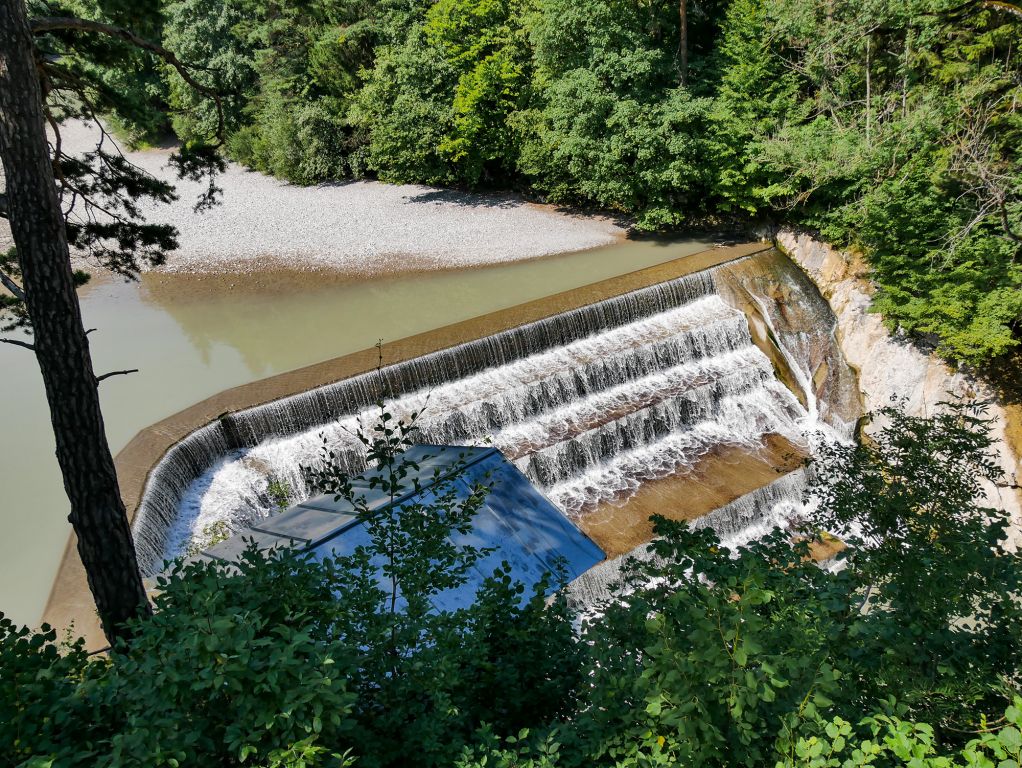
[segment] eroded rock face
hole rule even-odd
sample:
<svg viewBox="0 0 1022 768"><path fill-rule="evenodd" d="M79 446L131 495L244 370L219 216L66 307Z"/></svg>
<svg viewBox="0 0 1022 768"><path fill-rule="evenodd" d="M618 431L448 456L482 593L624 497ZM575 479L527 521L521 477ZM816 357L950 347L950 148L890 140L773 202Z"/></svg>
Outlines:
<svg viewBox="0 0 1022 768"><path fill-rule="evenodd" d="M1022 475L1022 464L1008 443L1009 414L988 386L969 375L952 369L946 363L886 329L879 315L869 311L873 289L866 266L858 255L840 251L803 233L782 229L775 236L777 246L809 275L829 302L838 321L838 341L847 362L857 370L865 411L876 411L897 399L904 400L907 413L922 416L938 411L940 402L953 398L993 399L989 415L995 419L994 434L999 462L1011 482ZM1022 544L1022 507L1017 491L989 487L987 491L990 502L1007 510L1014 521L1013 538L1016 545ZM878 429L880 422L874 422L866 431Z"/></svg>
<svg viewBox="0 0 1022 768"><path fill-rule="evenodd" d="M862 410L855 373L843 358L837 340L838 324L828 301L802 269L780 251L771 250L719 267L715 273L716 289L724 299L747 316L754 342L773 363L778 376L800 401L812 417L831 427L843 438L851 438Z"/></svg>

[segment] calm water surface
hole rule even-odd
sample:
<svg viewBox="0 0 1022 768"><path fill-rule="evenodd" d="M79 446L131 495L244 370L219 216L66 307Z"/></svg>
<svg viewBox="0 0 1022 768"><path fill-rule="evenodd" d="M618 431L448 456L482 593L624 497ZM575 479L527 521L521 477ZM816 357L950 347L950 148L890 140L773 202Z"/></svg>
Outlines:
<svg viewBox="0 0 1022 768"><path fill-rule="evenodd" d="M163 278L158 285L110 282L90 288L82 300L86 326L98 329L90 338L97 372L139 367L140 373L106 380L101 386L108 436L115 453L142 428L221 390L372 346L378 339L393 340L690 254L709 246L701 242L630 241L600 249L469 271L440 272L311 287L307 276L298 289L281 277L278 291L248 290L240 278L236 288L198 297L188 279ZM33 357L25 350L0 344L0 396L4 405L0 451L0 610L20 623L34 624L39 619L69 533L68 506L56 461L41 379Z"/></svg>

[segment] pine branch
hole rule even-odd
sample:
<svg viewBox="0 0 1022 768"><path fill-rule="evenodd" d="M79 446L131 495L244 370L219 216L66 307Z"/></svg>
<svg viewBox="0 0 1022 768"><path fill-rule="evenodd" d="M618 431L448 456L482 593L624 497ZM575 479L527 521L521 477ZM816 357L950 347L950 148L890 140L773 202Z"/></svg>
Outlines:
<svg viewBox="0 0 1022 768"><path fill-rule="evenodd" d="M18 299L24 302L25 298L25 294L21 287L9 276L2 270L0 270L0 283Z"/></svg>
<svg viewBox="0 0 1022 768"><path fill-rule="evenodd" d="M1010 14L1022 20L1022 7L1017 5L998 1L1000 0L987 0L982 3L983 7L994 10L1000 10Z"/></svg>
<svg viewBox="0 0 1022 768"><path fill-rule="evenodd" d="M1017 5L999 0L968 0L964 3L946 10L928 12L921 14L927 16L937 16L949 19L963 18L978 10L987 10L1002 11L1022 20L1022 7Z"/></svg>
<svg viewBox="0 0 1022 768"><path fill-rule="evenodd" d="M171 66L191 88L212 100L216 105L218 124L216 132L217 141L214 146L219 146L225 141L225 121L222 101L219 93L214 89L203 85L192 76L191 69L180 61L174 53L122 27L74 17L42 17L29 21L30 31L37 35L56 31L71 30L96 33L124 41L131 45L154 54Z"/></svg>
<svg viewBox="0 0 1022 768"><path fill-rule="evenodd" d="M0 338L0 343L3 343L21 347L34 352L35 350L35 346L29 343L18 340L5 338Z"/></svg>
<svg viewBox="0 0 1022 768"><path fill-rule="evenodd" d="M138 372L140 369L131 369L127 370L123 370L110 372L96 377L96 382L97 384L105 380L114 376L122 375L126 375Z"/></svg>

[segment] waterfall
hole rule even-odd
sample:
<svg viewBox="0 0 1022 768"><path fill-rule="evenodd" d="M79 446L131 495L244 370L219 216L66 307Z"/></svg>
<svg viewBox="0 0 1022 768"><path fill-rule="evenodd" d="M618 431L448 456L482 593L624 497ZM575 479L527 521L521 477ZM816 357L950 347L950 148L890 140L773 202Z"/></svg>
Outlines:
<svg viewBox="0 0 1022 768"><path fill-rule="evenodd" d="M855 375L842 356L837 340L838 324L831 308L816 286L801 269L781 253L774 251L722 267L719 271L718 290L735 306L744 305L763 325L772 347L779 356L811 418L829 439L849 440L862 409Z"/></svg>
<svg viewBox="0 0 1022 768"><path fill-rule="evenodd" d="M693 522L693 527L707 527L713 529L724 546L733 550L767 533L775 527L782 526L799 512L802 497L807 487L805 471L801 469L783 476L773 482L743 496ZM612 585L620 581L623 566L628 558L647 562L655 556L646 543L626 554L600 563L572 582L568 590L569 599L581 612L590 615L612 598Z"/></svg>
<svg viewBox="0 0 1022 768"><path fill-rule="evenodd" d="M302 468L319 466L324 446L352 473L364 470L363 450L354 435L360 423L372 424L374 405L382 391L389 391L388 411L397 418L421 412L417 439L424 443L492 445L498 448L570 516L579 517L601 502L625 498L643 483L694 465L703 455L723 445L755 450L768 433L805 445L807 431L815 429L815 416L775 376L772 362L754 343L746 316L718 291L720 267L600 302L458 346L228 416L197 431L174 447L152 472L136 517L134 532L142 568L150 573L194 543L203 543L204 530L216 523L235 531L275 509L268 490L271 480L281 481L294 502L312 495ZM757 512L727 511L733 504L709 516L743 521L743 530L755 523Z"/></svg>

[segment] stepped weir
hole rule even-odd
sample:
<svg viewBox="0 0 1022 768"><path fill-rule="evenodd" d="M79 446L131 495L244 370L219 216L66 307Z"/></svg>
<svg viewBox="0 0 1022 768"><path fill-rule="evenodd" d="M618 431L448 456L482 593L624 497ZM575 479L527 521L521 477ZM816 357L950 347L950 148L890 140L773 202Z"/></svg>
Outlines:
<svg viewBox="0 0 1022 768"><path fill-rule="evenodd" d="M802 494L799 479L787 476L809 449L809 434L821 429L839 437L849 437L861 410L856 379L839 353L834 315L809 278L782 254L759 242L716 248L384 345L385 377L405 410L428 398L422 441L496 444L612 557L629 552L650 538L649 514L657 512L711 523L723 534L752 535L789 515ZM116 458L118 477L144 569L150 574L189 543L201 544L206 526L219 520L236 529L269 510L268 484L271 476L290 484L292 501L305 491L298 467L317 459L321 433L348 457L354 471L361 466L342 428L377 399L380 382L371 375L378 355L372 348L222 392L140 432ZM93 649L105 645L72 536L42 619L60 630L73 626Z"/></svg>
<svg viewBox="0 0 1022 768"><path fill-rule="evenodd" d="M362 448L354 435L359 423L372 423L374 405L384 392L389 393L388 411L397 418L420 412L418 440L424 443L491 445L501 450L558 506L586 531L588 519L611 521L643 487L691 473L725 452L762 462L767 442L779 440L804 456L819 431L846 438L859 412L855 381L834 344L835 322L827 304L804 274L777 252L767 252L637 289L275 401L222 416L174 445L151 471L132 525L141 566L150 575L219 528L237 531L277 507L269 487L285 488L292 504L312 495L303 467L316 467L326 446L353 475L365 468ZM801 474L797 472L759 490L743 489L705 516L704 523L733 538L781 521L802 494ZM672 502L685 506L685 491Z"/></svg>

